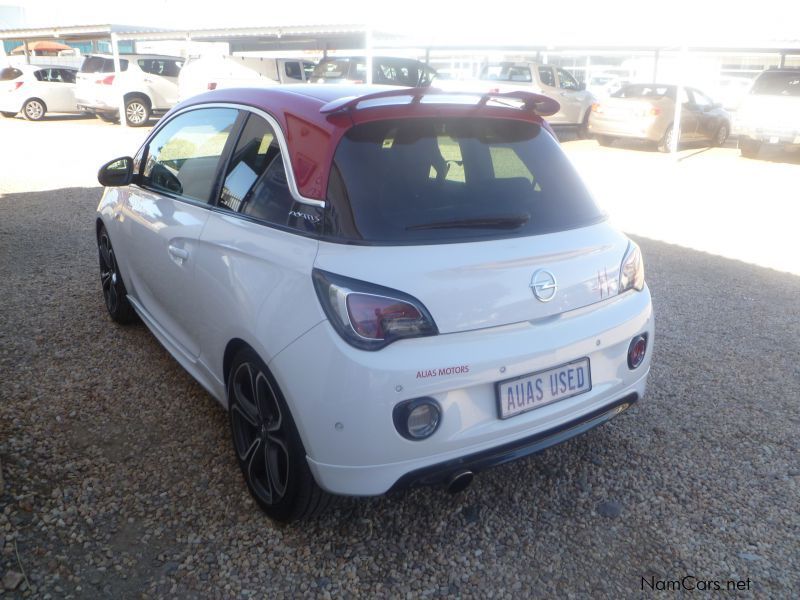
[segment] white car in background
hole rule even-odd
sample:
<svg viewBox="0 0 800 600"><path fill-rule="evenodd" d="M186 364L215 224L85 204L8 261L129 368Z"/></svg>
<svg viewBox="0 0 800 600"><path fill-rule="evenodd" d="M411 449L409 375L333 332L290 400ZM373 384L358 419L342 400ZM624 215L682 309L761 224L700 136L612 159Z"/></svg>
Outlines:
<svg viewBox="0 0 800 600"><path fill-rule="evenodd" d="M222 55L189 58L181 71L178 81L178 96L181 101L201 93L216 89L235 87L255 87L275 85L282 83L302 83L307 81L316 66L314 62L304 59Z"/></svg>
<svg viewBox="0 0 800 600"><path fill-rule="evenodd" d="M77 69L59 66L29 65L25 64L0 68L0 112L4 116L10 118L21 112L25 119L33 121L41 120L48 113L80 113L75 96L75 85Z"/></svg>
<svg viewBox="0 0 800 600"><path fill-rule="evenodd" d="M483 84L488 83L492 84L491 89L504 92L520 89L544 95L557 101L560 106L559 111L547 119L551 125L576 125L581 133L585 132L592 105L595 101L594 96L565 69L551 65L522 61L520 62L509 62L491 63L484 66L479 78Z"/></svg>
<svg viewBox="0 0 800 600"><path fill-rule="evenodd" d="M86 57L77 76L76 96L79 108L94 114L107 121L118 121L120 105L123 101L126 123L131 126L145 126L152 115L164 113L178 103L178 77L184 62L184 58L169 56L137 54L123 55L119 58L121 72L116 74L112 55L96 55Z"/></svg>

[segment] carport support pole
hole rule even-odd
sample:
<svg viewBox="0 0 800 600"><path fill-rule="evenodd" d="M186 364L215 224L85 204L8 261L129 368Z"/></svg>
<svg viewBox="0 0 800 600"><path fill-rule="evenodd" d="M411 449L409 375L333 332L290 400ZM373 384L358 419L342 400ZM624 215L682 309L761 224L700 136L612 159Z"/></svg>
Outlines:
<svg viewBox="0 0 800 600"><path fill-rule="evenodd" d="M123 127L127 126L125 115L125 102L122 88L119 84L120 83L119 78L121 74L121 67L119 51L119 42L117 34L112 32L111 35L111 43L115 74L115 81L119 90L120 95L118 100L119 104L119 117L120 123Z"/></svg>
<svg viewBox="0 0 800 600"><path fill-rule="evenodd" d="M373 84L373 49L372 28L367 26L365 33L366 74L366 84Z"/></svg>
<svg viewBox="0 0 800 600"><path fill-rule="evenodd" d="M672 137L670 145L670 152L677 157L681 129L680 129L682 114L682 104L681 100L683 95L684 87L685 71L688 65L688 48L684 45L681 50L681 56L679 74L676 89L675 109L673 121L673 126Z"/></svg>
<svg viewBox="0 0 800 600"><path fill-rule="evenodd" d="M29 49L27 40L23 40L24 52L26 59L26 64L30 65L31 64L30 57L30 51Z"/></svg>

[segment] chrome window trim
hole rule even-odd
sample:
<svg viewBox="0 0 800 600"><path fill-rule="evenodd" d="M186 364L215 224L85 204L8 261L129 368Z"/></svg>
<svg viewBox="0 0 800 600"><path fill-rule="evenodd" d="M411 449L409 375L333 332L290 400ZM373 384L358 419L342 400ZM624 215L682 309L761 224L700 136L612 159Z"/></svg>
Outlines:
<svg viewBox="0 0 800 600"><path fill-rule="evenodd" d="M160 129L174 118L189 111L208 108L229 108L252 113L264 118L274 131L281 152L284 157L284 168L290 193L294 200L299 203L322 208L326 206L325 201L308 198L300 194L291 165L291 158L282 128L276 119L268 113L258 108L243 104L220 102L209 102L188 106L170 115L170 118L152 132L143 146L147 146Z"/></svg>

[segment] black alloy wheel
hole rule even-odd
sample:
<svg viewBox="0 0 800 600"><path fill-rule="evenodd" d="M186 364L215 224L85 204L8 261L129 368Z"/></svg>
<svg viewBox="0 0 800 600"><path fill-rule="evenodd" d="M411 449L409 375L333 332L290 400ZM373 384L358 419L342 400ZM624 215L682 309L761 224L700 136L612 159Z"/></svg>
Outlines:
<svg viewBox="0 0 800 600"><path fill-rule="evenodd" d="M128 301L126 289L119 271L115 253L106 229L102 226L98 234L98 248L101 283L105 304L109 314L114 321L121 324L128 324L136 321L136 313Z"/></svg>
<svg viewBox="0 0 800 600"><path fill-rule="evenodd" d="M235 453L250 492L266 514L277 521L290 522L312 517L322 511L329 503L332 496L317 486L306 460L306 454L287 406L271 375L261 359L250 348L243 348L234 358L228 377L229 416Z"/></svg>

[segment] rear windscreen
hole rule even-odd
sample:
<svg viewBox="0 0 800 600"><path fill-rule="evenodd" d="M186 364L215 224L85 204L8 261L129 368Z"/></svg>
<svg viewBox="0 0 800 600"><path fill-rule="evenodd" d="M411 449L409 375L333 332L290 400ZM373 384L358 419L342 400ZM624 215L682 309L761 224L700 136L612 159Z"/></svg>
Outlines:
<svg viewBox="0 0 800 600"><path fill-rule="evenodd" d="M800 70L796 72L765 72L758 77L753 86L751 93L757 95L770 95L791 96L795 97L800 96Z"/></svg>
<svg viewBox="0 0 800 600"><path fill-rule="evenodd" d="M81 73L111 73L115 72L113 59L105 58L97 56L90 56L85 58L80 70ZM125 59L120 59L120 67L121 71L126 71L128 66L128 61Z"/></svg>
<svg viewBox="0 0 800 600"><path fill-rule="evenodd" d="M328 188L329 211L327 233L333 238L381 243L434 243L464 240L528 236L571 229L595 223L604 218L554 138L538 124L524 121L477 118L423 118L372 122L358 125L349 130L338 146Z"/></svg>
<svg viewBox="0 0 800 600"><path fill-rule="evenodd" d="M23 74L21 70L14 68L4 68L0 70L0 81L8 81L13 80L19 77Z"/></svg>
<svg viewBox="0 0 800 600"><path fill-rule="evenodd" d="M669 85L636 84L626 86L611 95L612 97L623 98L656 97L658 98L668 96L674 99L676 95L676 87Z"/></svg>

